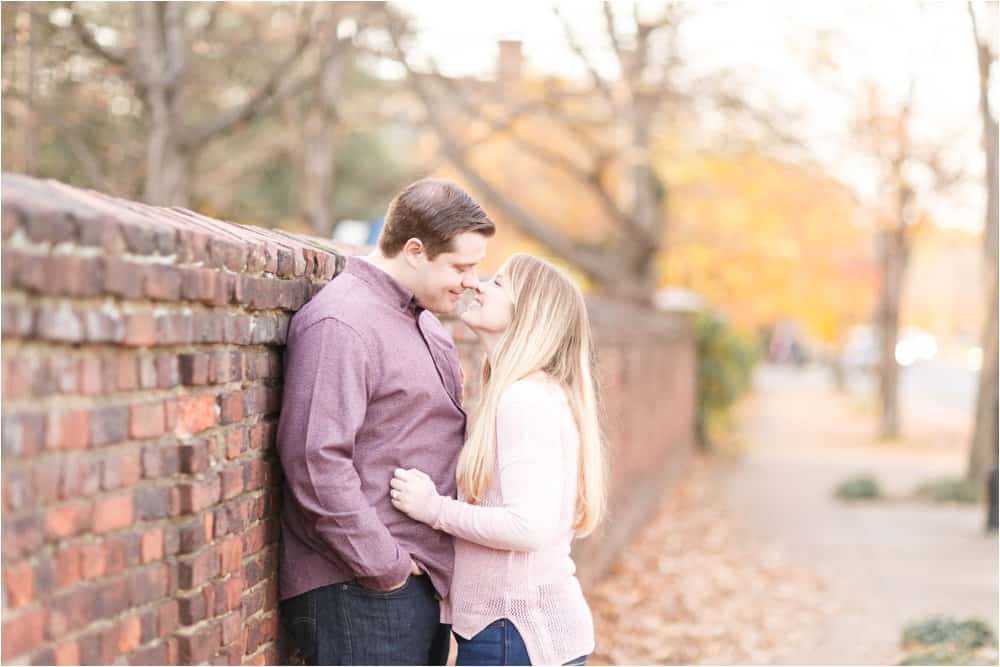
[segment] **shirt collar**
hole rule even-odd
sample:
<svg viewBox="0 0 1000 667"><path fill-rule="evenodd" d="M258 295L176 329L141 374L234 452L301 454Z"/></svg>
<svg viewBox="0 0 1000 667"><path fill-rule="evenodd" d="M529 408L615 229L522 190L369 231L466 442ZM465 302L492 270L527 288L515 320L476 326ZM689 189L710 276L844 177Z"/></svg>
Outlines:
<svg viewBox="0 0 1000 667"><path fill-rule="evenodd" d="M361 280L367 284L383 299L403 311L417 316L423 308L418 305L413 292L403 286L390 275L362 256L348 256L343 271Z"/></svg>

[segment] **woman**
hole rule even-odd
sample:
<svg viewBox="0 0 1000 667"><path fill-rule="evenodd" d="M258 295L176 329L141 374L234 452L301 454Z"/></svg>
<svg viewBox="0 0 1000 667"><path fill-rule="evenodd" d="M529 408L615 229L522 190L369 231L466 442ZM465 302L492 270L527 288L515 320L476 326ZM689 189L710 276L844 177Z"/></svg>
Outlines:
<svg viewBox="0 0 1000 667"><path fill-rule="evenodd" d="M421 471L396 469L390 494L397 510L456 537L454 575L448 599L442 604L442 622L451 622L458 644L457 665L583 664L594 649L593 621L575 572L569 549L573 537L591 534L605 510L605 458L597 414L597 401L591 373L591 337L585 302L580 290L560 269L527 254L514 254L489 282L481 283L475 302L461 317L485 347L481 397L473 413L457 469L458 500L438 494L431 479Z"/></svg>

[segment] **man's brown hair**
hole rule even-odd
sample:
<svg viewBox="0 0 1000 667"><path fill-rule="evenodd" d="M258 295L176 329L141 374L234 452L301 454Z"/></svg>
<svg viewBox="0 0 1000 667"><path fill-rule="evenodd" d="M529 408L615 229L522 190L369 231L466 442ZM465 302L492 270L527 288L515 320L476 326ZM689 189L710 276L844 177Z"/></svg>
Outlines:
<svg viewBox="0 0 1000 667"><path fill-rule="evenodd" d="M455 184L444 179L421 179L410 185L397 195L389 205L384 224L378 240L378 247L386 257L396 257L410 238L416 238L423 242L428 258L432 260L441 253L452 250L451 240L457 235L468 232L480 233L488 238L495 234L494 224L475 200Z"/></svg>

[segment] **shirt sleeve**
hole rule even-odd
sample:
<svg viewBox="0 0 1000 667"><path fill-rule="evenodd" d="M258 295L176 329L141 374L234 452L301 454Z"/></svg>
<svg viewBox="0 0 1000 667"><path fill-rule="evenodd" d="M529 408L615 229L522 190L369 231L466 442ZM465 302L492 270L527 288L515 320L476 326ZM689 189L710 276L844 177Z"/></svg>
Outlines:
<svg viewBox="0 0 1000 667"><path fill-rule="evenodd" d="M517 551L535 551L545 548L558 538L564 475L559 426L556 417L559 407L543 385L517 382L501 396L497 419L497 458L499 470L498 480L502 505L487 507L465 503L452 498L442 498L433 527L463 539L494 549Z"/></svg>
<svg viewBox="0 0 1000 667"><path fill-rule="evenodd" d="M388 588L404 581L410 568L410 557L392 536L362 492L360 479L353 461L356 434L363 424L376 368L365 341L352 327L329 317L304 329L287 347L283 397L278 434L278 447L289 491L301 510L306 528L348 566L362 585L373 588Z"/></svg>

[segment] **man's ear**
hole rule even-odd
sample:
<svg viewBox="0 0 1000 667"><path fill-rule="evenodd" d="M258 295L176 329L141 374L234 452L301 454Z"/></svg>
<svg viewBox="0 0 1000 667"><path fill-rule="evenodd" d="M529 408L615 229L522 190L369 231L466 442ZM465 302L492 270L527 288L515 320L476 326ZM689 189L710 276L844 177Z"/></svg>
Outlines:
<svg viewBox="0 0 1000 667"><path fill-rule="evenodd" d="M426 261L426 253L424 244L420 239L413 237L406 241L403 247L402 252L403 257L412 268L417 268Z"/></svg>

